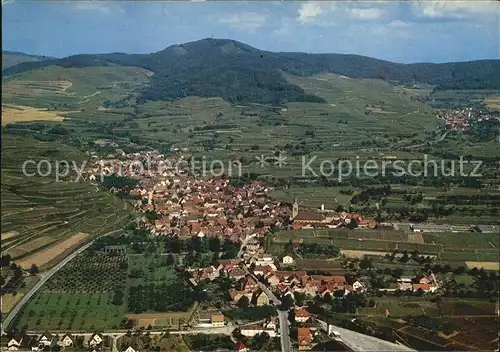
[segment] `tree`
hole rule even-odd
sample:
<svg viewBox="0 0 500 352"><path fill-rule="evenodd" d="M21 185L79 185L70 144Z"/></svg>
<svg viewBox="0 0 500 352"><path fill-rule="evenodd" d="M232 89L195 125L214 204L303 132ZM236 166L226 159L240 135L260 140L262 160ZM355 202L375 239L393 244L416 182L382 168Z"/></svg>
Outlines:
<svg viewBox="0 0 500 352"><path fill-rule="evenodd" d="M232 335L235 339L239 341L243 339L244 337L244 335L242 335L241 330L240 328L235 328L232 333Z"/></svg>
<svg viewBox="0 0 500 352"><path fill-rule="evenodd" d="M265 344L268 343L268 342L270 338L269 334L265 332L262 332L262 333L255 335L253 339L252 338L251 347L250 345L251 350L255 350L257 351L262 350Z"/></svg>
<svg viewBox="0 0 500 352"><path fill-rule="evenodd" d="M217 237L213 237L209 239L208 243L208 247L210 251L215 252L219 252L221 247L220 239Z"/></svg>
<svg viewBox="0 0 500 352"><path fill-rule="evenodd" d="M371 260L365 257L359 262L359 265L360 269L364 270L369 269L373 267L373 264Z"/></svg>
<svg viewBox="0 0 500 352"><path fill-rule="evenodd" d="M248 297L247 296L243 296L238 302L238 304L237 304L239 308L248 308L250 304L250 301Z"/></svg>
<svg viewBox="0 0 500 352"><path fill-rule="evenodd" d="M0 255L0 267L6 267L10 265L11 258L10 254Z"/></svg>
<svg viewBox="0 0 500 352"><path fill-rule="evenodd" d="M281 304L279 307L280 310L287 310L293 307L294 307L294 300L292 296L290 295L284 295L281 300Z"/></svg>
<svg viewBox="0 0 500 352"><path fill-rule="evenodd" d="M166 264L169 266L173 265L175 262L174 256L170 253L168 255L167 253L166 260Z"/></svg>
<svg viewBox="0 0 500 352"><path fill-rule="evenodd" d="M116 288L114 294L112 301L112 304L117 305L119 305L118 306L123 304L124 293L123 292L120 288Z"/></svg>
<svg viewBox="0 0 500 352"><path fill-rule="evenodd" d="M37 264L32 264L29 270L30 274L33 276L39 273L39 270L37 266L35 265Z"/></svg>

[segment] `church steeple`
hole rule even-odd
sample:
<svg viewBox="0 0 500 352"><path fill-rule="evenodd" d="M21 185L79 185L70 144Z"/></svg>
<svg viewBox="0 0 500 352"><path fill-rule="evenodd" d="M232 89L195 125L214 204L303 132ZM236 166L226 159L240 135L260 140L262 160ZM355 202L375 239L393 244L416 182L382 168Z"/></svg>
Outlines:
<svg viewBox="0 0 500 352"><path fill-rule="evenodd" d="M292 208L292 219L296 217L298 215L299 209L299 207L296 196L294 199L294 202Z"/></svg>

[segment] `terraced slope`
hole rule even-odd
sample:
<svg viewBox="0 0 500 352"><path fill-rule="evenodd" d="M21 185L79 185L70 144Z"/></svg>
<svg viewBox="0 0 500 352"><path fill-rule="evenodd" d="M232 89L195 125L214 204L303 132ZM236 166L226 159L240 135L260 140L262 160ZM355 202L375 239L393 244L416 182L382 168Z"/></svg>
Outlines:
<svg viewBox="0 0 500 352"><path fill-rule="evenodd" d="M54 264L77 246L96 236L121 227L129 218L130 214L126 205L110 193L101 191L97 186L71 181L69 177L62 181L56 182L54 172L46 177L35 176L31 177L23 175L22 166L25 160L39 161L45 158L55 169L55 160L74 160L80 164L86 157L70 147L18 137L4 135L2 139L1 227L1 234L9 234L2 242L2 253L10 254L14 261L25 267L35 264L48 267ZM44 174L47 170L47 163L40 168ZM37 168L27 168L31 174Z"/></svg>

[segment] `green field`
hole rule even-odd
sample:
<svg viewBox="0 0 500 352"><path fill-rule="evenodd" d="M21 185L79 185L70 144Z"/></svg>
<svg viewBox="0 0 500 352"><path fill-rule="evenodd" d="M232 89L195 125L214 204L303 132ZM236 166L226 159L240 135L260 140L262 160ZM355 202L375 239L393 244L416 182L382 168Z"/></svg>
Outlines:
<svg viewBox="0 0 500 352"><path fill-rule="evenodd" d="M340 192L355 192L355 189L351 187L347 187L343 188L339 187L294 187L290 188L286 188L277 190L271 193L271 197L279 201L292 203L296 197L300 206L315 208L320 208L323 204L326 209L335 209L340 205L347 207L349 206L352 195L346 194Z"/></svg>
<svg viewBox="0 0 500 352"><path fill-rule="evenodd" d="M443 302L437 303L417 297L392 297L376 299L376 306L373 308L360 308L360 314L379 315L386 315L388 309L391 317L418 316L425 315L430 317L447 316L470 316L495 315L495 305L486 300L472 299L463 299L445 298Z"/></svg>
<svg viewBox="0 0 500 352"><path fill-rule="evenodd" d="M186 281L177 277L172 267L165 265L165 258L133 254L115 256L94 252L90 250L79 255L51 278L34 296L23 309L12 326L32 330L67 330L90 331L123 328L124 320L127 313L131 313L131 306L136 307L132 300L131 294L135 288L168 285L174 285L180 295L183 288L190 290ZM170 296L165 292L162 300L158 301L147 291L143 291L141 303L150 302L154 307L155 302L165 303L169 298L174 303L180 301L179 297ZM117 291L122 292L123 298L117 298ZM154 313L156 310L145 310L144 313ZM136 273L140 269L140 276ZM142 309L150 306L145 305Z"/></svg>
<svg viewBox="0 0 500 352"><path fill-rule="evenodd" d="M494 262L499 260L498 244L499 234L463 233L424 233L422 236L426 243L408 243L408 234L402 231L390 230L377 231L376 230L324 229L299 229L274 233L266 242L268 249L273 253L283 253L286 244L290 241L296 242L333 244L344 250L372 251L389 252L396 250L400 252L407 251L411 253L416 250L419 254L430 255L437 255L442 262L462 262L467 261Z"/></svg>
<svg viewBox="0 0 500 352"><path fill-rule="evenodd" d="M415 297L402 297L396 298L392 297L390 298L376 299L376 306L373 308L360 308L360 314L379 315L386 315L388 309L390 316L395 317L403 317L411 315L417 315L439 316L439 308L435 303Z"/></svg>
<svg viewBox="0 0 500 352"><path fill-rule="evenodd" d="M432 243L451 247L462 248L460 249L467 248L486 249L491 250L491 249L500 248L500 234L490 233L480 233L472 232L470 233L424 233L423 236L426 243Z"/></svg>
<svg viewBox="0 0 500 352"><path fill-rule="evenodd" d="M19 75L8 76L2 79L2 102L35 107L73 110L88 109L97 109L107 100L115 101L121 99L123 95L143 85L151 74L149 71L134 67L113 66L101 67L69 68L64 68L57 66L50 66L37 70L29 71Z"/></svg>

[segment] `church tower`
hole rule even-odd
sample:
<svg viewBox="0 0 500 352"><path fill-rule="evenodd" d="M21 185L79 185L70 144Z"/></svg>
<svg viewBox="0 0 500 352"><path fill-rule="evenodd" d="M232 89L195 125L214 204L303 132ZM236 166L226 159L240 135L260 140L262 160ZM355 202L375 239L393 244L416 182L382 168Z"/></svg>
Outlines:
<svg viewBox="0 0 500 352"><path fill-rule="evenodd" d="M297 198L294 198L294 202L292 208L292 219L296 217L298 214L299 210L299 206L297 200Z"/></svg>

